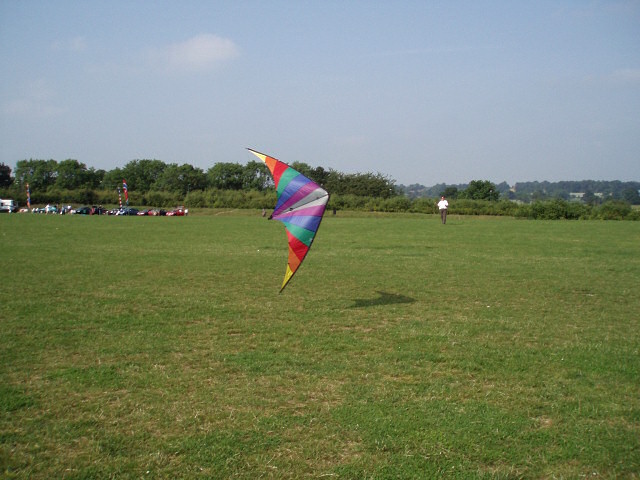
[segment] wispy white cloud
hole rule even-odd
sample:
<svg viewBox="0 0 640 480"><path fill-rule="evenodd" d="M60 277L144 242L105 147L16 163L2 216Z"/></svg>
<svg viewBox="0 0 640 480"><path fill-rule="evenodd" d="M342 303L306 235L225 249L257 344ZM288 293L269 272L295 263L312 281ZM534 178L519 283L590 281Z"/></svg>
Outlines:
<svg viewBox="0 0 640 480"><path fill-rule="evenodd" d="M412 56L432 54L438 54L472 52L482 51L501 50L503 47L496 45L452 45L446 46L438 46L418 48L398 50L373 52L365 55L365 57L389 57Z"/></svg>
<svg viewBox="0 0 640 480"><path fill-rule="evenodd" d="M51 44L51 49L55 51L63 51L78 52L82 52L87 50L87 43L84 37L79 36L70 39L60 40L56 41Z"/></svg>
<svg viewBox="0 0 640 480"><path fill-rule="evenodd" d="M151 52L150 57L151 64L168 71L186 71L190 72L208 70L239 55L239 49L233 41L211 34L202 34L179 43L175 43Z"/></svg>
<svg viewBox="0 0 640 480"><path fill-rule="evenodd" d="M614 71L607 77L609 81L617 84L634 85L640 85L640 68L628 68L626 69L619 69Z"/></svg>
<svg viewBox="0 0 640 480"><path fill-rule="evenodd" d="M29 118L34 119L50 118L65 113L67 109L57 106L53 101L53 93L43 80L38 80L28 84L24 93L2 106L3 114L13 117Z"/></svg>
<svg viewBox="0 0 640 480"><path fill-rule="evenodd" d="M589 85L595 85L611 87L633 87L640 86L640 68L624 68L615 70L606 74L594 75L589 75L584 78L584 81Z"/></svg>

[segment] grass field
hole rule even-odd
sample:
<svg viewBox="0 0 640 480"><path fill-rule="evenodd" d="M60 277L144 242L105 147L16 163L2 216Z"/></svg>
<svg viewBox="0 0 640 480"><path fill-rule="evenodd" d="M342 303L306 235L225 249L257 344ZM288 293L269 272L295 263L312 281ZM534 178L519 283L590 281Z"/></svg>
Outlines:
<svg viewBox="0 0 640 480"><path fill-rule="evenodd" d="M504 218L451 217L444 227L434 215L339 215L326 217L308 258L284 292L278 294L286 263L286 238L282 224L262 219L258 212L215 212L180 218L154 218L0 215L0 476L7 478L417 478L640 478L640 222L529 221Z"/></svg>

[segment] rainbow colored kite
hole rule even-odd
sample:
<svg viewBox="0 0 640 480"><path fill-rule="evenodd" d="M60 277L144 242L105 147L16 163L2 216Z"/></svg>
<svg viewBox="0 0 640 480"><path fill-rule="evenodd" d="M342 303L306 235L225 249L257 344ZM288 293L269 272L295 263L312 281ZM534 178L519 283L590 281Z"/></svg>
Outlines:
<svg viewBox="0 0 640 480"><path fill-rule="evenodd" d="M275 219L280 221L284 224L287 233L289 249L287 268L280 291L284 289L305 258L312 244L320 224L329 199L329 193L311 180L285 163L249 148L248 150L262 160L268 167L274 180L277 196L277 204L269 219Z"/></svg>

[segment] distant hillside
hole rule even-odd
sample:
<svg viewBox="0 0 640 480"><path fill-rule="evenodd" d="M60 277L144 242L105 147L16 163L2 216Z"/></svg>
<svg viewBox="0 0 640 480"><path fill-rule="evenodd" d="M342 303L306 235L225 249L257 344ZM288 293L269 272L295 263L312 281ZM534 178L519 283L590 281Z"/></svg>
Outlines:
<svg viewBox="0 0 640 480"><path fill-rule="evenodd" d="M538 182L519 182L510 187L505 181L496 185L496 189L501 193L501 198L526 202L556 198L568 200L590 200L594 197L601 200L612 199L624 200L633 204L640 204L640 182L603 181L583 180L582 181ZM398 188L403 194L412 199L419 198L437 198L445 192L454 189L461 192L467 188L469 184L448 184L442 183L428 187L418 184L406 185L399 185Z"/></svg>
<svg viewBox="0 0 640 480"><path fill-rule="evenodd" d="M439 197L448 189L456 188L458 192L464 190L468 187L468 184L448 184L443 183L428 187L418 184L413 184L409 186L399 185L398 188L403 194L412 199L417 198L435 198ZM510 190L510 186L505 182L496 185L496 189L502 194L506 194Z"/></svg>

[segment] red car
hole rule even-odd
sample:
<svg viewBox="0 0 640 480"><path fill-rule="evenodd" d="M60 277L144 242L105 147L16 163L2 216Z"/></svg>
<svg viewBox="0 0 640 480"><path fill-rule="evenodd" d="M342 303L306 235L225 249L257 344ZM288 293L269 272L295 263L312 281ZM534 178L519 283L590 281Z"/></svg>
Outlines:
<svg viewBox="0 0 640 480"><path fill-rule="evenodd" d="M188 210L185 210L184 206L180 206L175 209L166 213L166 216L185 216L187 211Z"/></svg>

